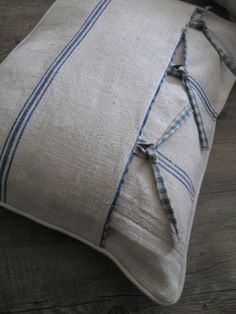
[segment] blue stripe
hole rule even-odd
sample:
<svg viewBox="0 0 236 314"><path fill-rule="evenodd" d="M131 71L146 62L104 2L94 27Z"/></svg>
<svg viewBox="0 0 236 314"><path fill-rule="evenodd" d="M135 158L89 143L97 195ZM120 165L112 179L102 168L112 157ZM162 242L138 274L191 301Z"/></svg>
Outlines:
<svg viewBox="0 0 236 314"><path fill-rule="evenodd" d="M169 163L160 156L160 161L173 171L180 177L183 179L188 187L188 188L194 198L194 195L195 193L193 185L191 179L189 182L189 179L182 174L181 173L178 169L178 168L173 166L173 163Z"/></svg>
<svg viewBox="0 0 236 314"><path fill-rule="evenodd" d="M89 23L103 3L105 1L103 0L98 3L98 4L86 20L83 25L81 29L72 39L65 47L52 63L44 75L34 89L32 93L22 108L13 124L5 142L0 156L0 160L2 159L2 155L4 151L9 138L14 128L22 113L23 113L29 102L37 91L38 90L40 89L45 85L45 80L47 80L49 76L53 71L59 63L63 58L64 56L70 49L75 43L86 28L88 23ZM41 85L41 83L44 83L44 85Z"/></svg>
<svg viewBox="0 0 236 314"><path fill-rule="evenodd" d="M217 113L212 106L207 96L199 84L193 78L189 76L190 82L192 86L199 96L205 108L213 120L217 120L216 119L218 115Z"/></svg>
<svg viewBox="0 0 236 314"><path fill-rule="evenodd" d="M208 102L208 101L201 92L201 90L196 86L198 85L195 85L191 82L192 87L197 93L201 100L206 110L211 117L214 122L217 118L217 115L213 110L211 106Z"/></svg>
<svg viewBox="0 0 236 314"><path fill-rule="evenodd" d="M12 162L14 158L16 150L25 129L34 111L44 95L53 80L60 69L73 52L78 46L88 33L94 25L103 12L112 0L101 0L89 16L83 25L81 29L73 38L69 43L62 51L54 61L38 84L20 112L13 125L7 138L2 151L0 158L1 162L0 175L0 199L6 202L7 183L8 177ZM19 129L23 124L23 128L19 133ZM9 165L7 168L7 164L10 157ZM4 180L4 174L6 175ZM38 95L40 97L37 99Z"/></svg>
<svg viewBox="0 0 236 314"><path fill-rule="evenodd" d="M189 175L181 168L176 164L164 155L159 151L158 150L158 154L163 158L162 160L167 163L170 167L172 166L175 170L175 171L179 173L180 176L184 177L187 182L193 193L193 195L195 194L195 190L191 179Z"/></svg>
<svg viewBox="0 0 236 314"><path fill-rule="evenodd" d="M184 176L178 169L180 167L174 167L175 164L171 163L169 163L160 156L159 157L160 165L164 166L162 167L166 167L165 169L169 172L173 174L177 179L183 183L189 192L192 200L193 200L195 194L193 185L190 179L190 182L188 178L189 177ZM169 170L166 169L167 167ZM159 154L159 151L158 152Z"/></svg>
<svg viewBox="0 0 236 314"><path fill-rule="evenodd" d="M193 196L191 191L186 183L186 181L182 180L183 179L175 174L177 173L173 172L170 168L168 168L163 164L162 163L162 162L157 163L160 164L158 165L164 169L173 176L185 186L189 193L191 199L193 202L194 197L195 196Z"/></svg>
<svg viewBox="0 0 236 314"><path fill-rule="evenodd" d="M204 96L196 85L192 82L190 82L191 85L193 89L198 95L208 114L209 114L213 121L215 121L217 117L217 115L213 112L211 107L208 103L206 99L205 100Z"/></svg>

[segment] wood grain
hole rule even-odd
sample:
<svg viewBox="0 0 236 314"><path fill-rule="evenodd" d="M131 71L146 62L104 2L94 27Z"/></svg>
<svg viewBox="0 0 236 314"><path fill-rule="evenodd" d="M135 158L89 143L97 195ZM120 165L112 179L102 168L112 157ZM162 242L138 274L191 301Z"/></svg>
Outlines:
<svg viewBox="0 0 236 314"><path fill-rule="evenodd" d="M202 187L192 234L188 260L187 276L184 292L178 304L170 307L159 306L153 303L131 284L112 262L102 255L74 240L57 232L48 229L10 212L0 208L0 314L15 313L39 313L46 314L57 313L116 314L172 314L198 313L213 314L229 314L236 313L236 247L235 243L236 235L236 158L236 85L218 122L215 141L208 168ZM0 62L4 59L14 46L24 38L55 0L0 0Z"/></svg>

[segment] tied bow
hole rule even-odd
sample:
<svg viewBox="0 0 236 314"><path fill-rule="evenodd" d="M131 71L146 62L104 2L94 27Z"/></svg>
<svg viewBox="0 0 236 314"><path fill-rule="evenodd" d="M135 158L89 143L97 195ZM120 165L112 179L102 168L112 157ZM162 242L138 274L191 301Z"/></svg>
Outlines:
<svg viewBox="0 0 236 314"><path fill-rule="evenodd" d="M192 113L192 110L190 106L185 107L181 113L174 119L165 131L161 137L157 144L150 143L142 138L139 139L136 148L135 153L138 155L144 155L149 161L152 167L153 172L160 201L169 221L173 227L177 236L178 240L180 240L179 232L177 222L175 215L174 210L171 203L164 180L161 173L159 164L161 161L161 157L158 149L161 144L165 141L180 128L180 127L187 119Z"/></svg>
<svg viewBox="0 0 236 314"><path fill-rule="evenodd" d="M161 174L160 168L158 163L159 159L159 154L156 146L153 144L140 140L138 143L138 147L137 149L144 154L145 154L148 159L149 160L152 167L155 179L157 189L159 194L159 198L162 206L169 221L173 227L177 236L178 239L180 239L179 234L176 217L175 216L174 211L171 204L170 199L168 195L167 190L165 186L164 180Z"/></svg>
<svg viewBox="0 0 236 314"><path fill-rule="evenodd" d="M197 19L193 19L189 24L189 27L193 28L197 30L202 31L205 36L212 45L216 50L222 60L233 74L235 77L236 75L236 61L229 50L223 43L207 26L206 22L199 18L195 18Z"/></svg>
<svg viewBox="0 0 236 314"><path fill-rule="evenodd" d="M171 65L169 69L168 70L168 75L170 75L180 79L182 81L189 99L191 107L193 111L194 118L197 126L200 142L201 149L204 150L208 150L209 146L207 137L202 118L196 98L194 94L194 90L193 90L190 77L187 71L185 66L181 65Z"/></svg>

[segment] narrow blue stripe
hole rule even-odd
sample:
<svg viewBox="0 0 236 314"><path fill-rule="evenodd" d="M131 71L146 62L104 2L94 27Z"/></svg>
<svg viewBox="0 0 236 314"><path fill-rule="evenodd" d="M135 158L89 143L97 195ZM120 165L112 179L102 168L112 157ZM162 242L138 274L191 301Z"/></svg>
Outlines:
<svg viewBox="0 0 236 314"><path fill-rule="evenodd" d="M4 202L6 201L7 189L7 184L9 172L15 155L16 150L27 124L40 101L46 92L51 83L58 72L63 65L80 43L85 37L94 25L103 12L112 0L103 0L93 11L90 16L93 15L93 21L90 17L90 24L83 28L83 30L78 39L78 42L71 49L67 51L67 54L64 59L64 61L62 57L60 60L61 64L59 65L55 72L51 70L52 76L47 75L46 80L50 79L49 82L45 81L40 88L40 89L36 94L33 99L25 110L11 138L6 151L2 164L0 172L0 196L2 200L2 189L4 185L4 194L3 198ZM25 122L24 126L19 134L19 135L12 153L10 157L9 167L5 169L13 145L16 138L17 133L19 130L26 116L31 108L33 109ZM33 102L37 97L42 90L42 93L37 101L34 104ZM3 183L2 180L5 170L6 170L6 177ZM46 85L45 89L42 88Z"/></svg>
<svg viewBox="0 0 236 314"><path fill-rule="evenodd" d="M194 197L194 193L195 194L193 185L191 181L189 183L188 176L187 178L179 171L177 167L173 167L173 162L172 164L167 162L166 160L162 159L161 155L160 157L159 155L159 160L167 167L169 168L186 183L186 186L188 186L188 189L192 196L193 197Z"/></svg>
<svg viewBox="0 0 236 314"><path fill-rule="evenodd" d="M160 156L159 159L162 163L163 163L168 167L171 169L185 181L188 186L190 191L191 191L191 192L194 197L195 191L194 193L194 188L192 182L187 179L189 178L186 178L183 174L182 175L180 171L178 171L178 168L173 167L173 165L169 163Z"/></svg>
<svg viewBox="0 0 236 314"><path fill-rule="evenodd" d="M217 118L217 114L216 112L210 103L210 102L207 96L201 87L197 82L197 81L190 77L190 81L192 86L198 94L202 101L205 107L208 112L212 117L215 120Z"/></svg>
<svg viewBox="0 0 236 314"><path fill-rule="evenodd" d="M159 151L158 150L158 154L167 162L173 166L176 170L177 171L179 171L180 175L182 174L189 183L189 184L192 188L193 194L195 194L195 190L191 179L187 173L181 168L176 164L164 155Z"/></svg>
<svg viewBox="0 0 236 314"><path fill-rule="evenodd" d="M177 174L175 175L177 175L183 179L186 183L186 184L194 197L195 192L194 189L192 182L193 181L189 181L188 177L186 177L179 171L177 167L175 168L173 165L173 163L169 163L160 156L159 155L159 160L169 168Z"/></svg>
<svg viewBox="0 0 236 314"><path fill-rule="evenodd" d="M199 90L195 85L192 85L192 86L199 96L206 110L211 117L214 122L217 118L217 114L213 111L212 110L211 106L207 103L207 100L202 97L204 97Z"/></svg>
<svg viewBox="0 0 236 314"><path fill-rule="evenodd" d="M213 115L212 111L211 111L202 95L201 94L197 87L194 83L190 81L190 83L195 92L197 93L201 100L206 110L211 117L212 118L214 118Z"/></svg>
<svg viewBox="0 0 236 314"><path fill-rule="evenodd" d="M211 108L208 104L206 99L204 99L204 97L201 93L197 86L195 85L191 82L192 83L190 83L192 87L198 95L200 98L207 112L210 116L212 119L213 120L215 121L217 117L214 112L213 112Z"/></svg>
<svg viewBox="0 0 236 314"><path fill-rule="evenodd" d="M48 83L47 80L50 79L49 83L46 87L45 91L43 91L43 96L45 93L52 80L50 77L51 74L56 67L50 71L50 72L45 75L46 79L40 87L33 99L25 110L23 115L18 123L18 124L13 134L10 139L10 143L8 145L7 150L4 157L5 160L3 162L1 168L0 177L2 180L2 177L4 173L4 169L7 163L9 155L10 155L10 151L14 143L17 133L19 130L24 119L31 108L34 104L33 102L37 97L46 83ZM85 36L94 24L93 22L92 25L87 25L82 27L82 34L80 30L79 35L78 39L79 38L80 39L76 46L74 46L72 51L67 50L67 53L69 53L63 61L63 58L59 58L61 59L57 62L63 62L53 75L52 78L54 78L58 71L68 58L81 41ZM98 13L98 11L107 0L103 0L97 7L90 16L96 18L94 14ZM92 21L92 19L88 17L87 21L88 20ZM0 182L0 188L2 188L1 184L1 180ZM107 6L110 1L109 0L106 6ZM106 8L103 8L103 12L104 10ZM39 100L41 100L41 96ZM37 105L39 102L38 100ZM83 32L86 31L86 33ZM64 57L63 54L62 57Z"/></svg>
<svg viewBox="0 0 236 314"><path fill-rule="evenodd" d="M100 246L102 246L106 231L110 221L112 213L115 208L118 199L120 194L121 188L124 182L126 175L127 175L129 166L133 158L135 149L137 147L139 138L140 137L145 126L150 113L158 95L163 82L168 73L167 73L170 66L176 54L177 50L181 44L182 42L183 36L183 32L175 48L172 56L164 74L163 75L161 80L157 88L153 98L149 106L141 126L133 148L128 158L128 160L122 175L115 194L104 225L102 234L100 242ZM196 9L195 9L190 19L190 21L193 17L195 13Z"/></svg>
<svg viewBox="0 0 236 314"><path fill-rule="evenodd" d="M80 30L65 47L52 63L44 75L34 89L32 93L20 111L12 126L4 144L0 157L0 161L1 161L3 153L4 153L6 146L13 130L21 115L27 106L31 104L34 100L35 96L32 101L33 94L37 93L37 96L40 90L44 86L46 82L44 81L49 78L49 74L51 74L56 68L56 67L61 61L65 55L65 53L69 53L68 52L75 43L86 28L88 23L94 18L94 16L106 0L101 0L97 5L89 16L84 23L81 29ZM29 104L30 100L32 102ZM44 83L44 85L42 84L40 83Z"/></svg>
<svg viewBox="0 0 236 314"><path fill-rule="evenodd" d="M211 104L206 94L200 85L196 80L191 77L190 78L191 82L196 88L201 96L205 101L207 106L208 106L209 110L211 111L214 118L217 118L217 114L218 115L214 108Z"/></svg>
<svg viewBox="0 0 236 314"><path fill-rule="evenodd" d="M185 181L183 181L181 177L177 176L175 172L174 174L173 170L172 172L170 168L168 168L160 162L159 161L159 166L160 166L173 176L180 182L184 185L189 193L191 199L192 201L194 197L193 196L191 192L191 190L189 190L189 188Z"/></svg>

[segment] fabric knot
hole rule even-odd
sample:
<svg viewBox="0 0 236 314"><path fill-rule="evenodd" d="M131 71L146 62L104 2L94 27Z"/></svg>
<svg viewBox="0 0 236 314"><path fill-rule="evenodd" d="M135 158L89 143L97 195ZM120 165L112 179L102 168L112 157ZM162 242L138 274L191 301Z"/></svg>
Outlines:
<svg viewBox="0 0 236 314"><path fill-rule="evenodd" d="M169 222L173 228L177 239L179 242L181 240L175 215L168 193L160 168L167 169L168 166L170 171L166 170L171 174L183 184L187 189L190 195L191 201L193 201L195 193L193 185L191 180L189 176L181 169L175 164L163 155L159 150L160 145L171 137L184 123L192 114L192 108L188 105L172 120L170 124L165 130L162 134L157 143L153 144L153 142L139 137L134 148L133 153L143 159L146 159L150 164L154 174L156 188L158 193L161 205L167 217ZM166 165L168 160L169 165L170 166Z"/></svg>
<svg viewBox="0 0 236 314"><path fill-rule="evenodd" d="M167 73L172 76L176 77L182 80L186 80L187 79L189 75L187 69L182 65L171 65L168 70Z"/></svg>
<svg viewBox="0 0 236 314"><path fill-rule="evenodd" d="M142 158L147 159L152 163L155 164L158 162L158 152L157 150L158 146L148 142L141 139L139 139L138 144L135 149L135 154Z"/></svg>
<svg viewBox="0 0 236 314"><path fill-rule="evenodd" d="M174 211L171 204L165 185L164 180L161 174L160 168L158 164L158 151L157 146L142 139L139 139L135 152L136 153L140 154L141 151L141 153L146 155L152 167L155 180L157 189L159 196L161 204L166 214L169 221L173 227L177 236L177 239L180 240L179 235L179 233L177 225L177 221L175 217Z"/></svg>
<svg viewBox="0 0 236 314"><path fill-rule="evenodd" d="M235 77L236 75L236 60L229 50L224 44L207 26L206 22L200 19L193 19L189 24L189 26L197 30L202 31L205 36L207 39L216 50L218 54L221 59L233 74Z"/></svg>
<svg viewBox="0 0 236 314"><path fill-rule="evenodd" d="M152 167L157 189L159 196L161 204L168 218L176 233L178 240L179 238L179 233L175 216L167 191L164 180L161 174L160 168L163 162L159 148L163 142L167 141L183 124L190 116L192 113L192 109L190 106L186 106L175 118L166 129L161 136L156 145L142 138L139 138L134 152L135 154L147 159L148 159Z"/></svg>
<svg viewBox="0 0 236 314"><path fill-rule="evenodd" d="M194 117L197 127L199 135L201 149L204 150L208 150L209 148L208 141L201 114L199 108L192 86L190 82L190 76L187 71L185 66L183 65L171 65L167 73L170 75L179 79L182 81L189 99L190 104L193 111Z"/></svg>
<svg viewBox="0 0 236 314"><path fill-rule="evenodd" d="M151 163L152 163L156 164L158 161L158 154L157 147L154 147L156 146L152 144L152 145L149 146L146 150L147 155Z"/></svg>
<svg viewBox="0 0 236 314"><path fill-rule="evenodd" d="M206 31L208 30L206 23L206 22L200 19L194 19L196 20L192 20L189 25L191 27L197 30Z"/></svg>

